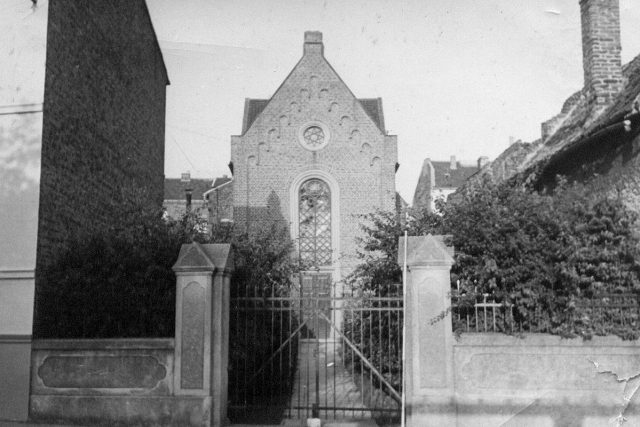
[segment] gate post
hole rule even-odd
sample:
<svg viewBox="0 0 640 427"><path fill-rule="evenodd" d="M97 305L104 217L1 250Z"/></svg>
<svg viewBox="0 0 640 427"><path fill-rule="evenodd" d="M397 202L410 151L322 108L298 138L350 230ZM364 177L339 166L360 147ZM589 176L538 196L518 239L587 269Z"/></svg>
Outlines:
<svg viewBox="0 0 640 427"><path fill-rule="evenodd" d="M178 259L173 268L177 276L176 289L175 345L174 374L174 394L190 402L197 401L201 402L192 412L192 425L219 427L227 424L227 378L229 326L230 276L233 271L233 262L230 244L200 244L195 242L182 245Z"/></svg>
<svg viewBox="0 0 640 427"><path fill-rule="evenodd" d="M406 304L404 310L405 333L404 382L406 426L411 427L416 426L456 426L453 373L453 338L450 312L446 311L451 306L450 291L450 269L453 262L453 248L445 245L442 236L425 236L407 237L407 249ZM404 236L399 240L399 265L404 265ZM433 318L440 317L446 313L438 322L433 322Z"/></svg>

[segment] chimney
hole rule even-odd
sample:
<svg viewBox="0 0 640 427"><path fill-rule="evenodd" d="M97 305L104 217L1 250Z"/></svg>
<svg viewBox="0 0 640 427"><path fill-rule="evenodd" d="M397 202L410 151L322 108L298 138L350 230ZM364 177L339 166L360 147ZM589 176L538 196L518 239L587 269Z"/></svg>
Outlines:
<svg viewBox="0 0 640 427"><path fill-rule="evenodd" d="M614 98L621 90L624 84L621 61L620 22L620 15L619 0L580 0L582 31L582 42L584 77L584 85L589 105L599 109L610 105Z"/></svg>
<svg viewBox="0 0 640 427"><path fill-rule="evenodd" d="M305 31L304 36L303 55L312 54L318 54L323 55L323 51L322 32L316 31Z"/></svg>
<svg viewBox="0 0 640 427"><path fill-rule="evenodd" d="M489 158L486 156L482 156L480 157L479 157L477 162L478 168L479 169L481 169L489 163Z"/></svg>
<svg viewBox="0 0 640 427"><path fill-rule="evenodd" d="M193 190L191 188L187 188L185 189L186 203L186 209L188 213L191 209L192 203L192 194Z"/></svg>
<svg viewBox="0 0 640 427"><path fill-rule="evenodd" d="M456 157L452 155L450 158L450 170L456 170L457 168L457 166Z"/></svg>

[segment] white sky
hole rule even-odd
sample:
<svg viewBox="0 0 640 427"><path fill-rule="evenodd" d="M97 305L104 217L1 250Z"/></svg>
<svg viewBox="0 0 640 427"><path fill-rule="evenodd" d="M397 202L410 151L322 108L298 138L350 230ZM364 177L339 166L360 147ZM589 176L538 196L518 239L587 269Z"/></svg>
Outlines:
<svg viewBox="0 0 640 427"><path fill-rule="evenodd" d="M214 177L229 173L230 135L240 133L245 98L269 98L301 57L304 30L318 30L324 33L325 56L358 98L382 97L388 133L397 134L400 168L396 176L397 189L410 203L423 159L447 160L451 154L466 163L474 163L481 154L494 158L508 146L509 136L531 142L539 137L540 123L558 113L564 100L582 86L581 42L578 0L147 0L172 84L168 88L165 174L170 178L190 170L193 177ZM0 0L0 52L4 56L26 55L17 64L37 63L43 60L43 15L31 12L28 0ZM621 0L623 62L627 62L640 52L640 0ZM0 101L20 101L6 89L43 77L14 67L4 70L0 60ZM24 90L18 98L33 99Z"/></svg>

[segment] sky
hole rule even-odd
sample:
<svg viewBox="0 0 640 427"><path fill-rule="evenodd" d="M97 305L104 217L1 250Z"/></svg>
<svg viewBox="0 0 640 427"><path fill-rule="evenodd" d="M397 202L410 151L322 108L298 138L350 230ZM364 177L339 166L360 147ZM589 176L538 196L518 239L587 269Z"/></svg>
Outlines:
<svg viewBox="0 0 640 427"><path fill-rule="evenodd" d="M423 159L447 160L453 155L465 164L474 164L480 156L497 157L508 145L511 138L532 141L540 137L540 123L557 114L566 98L583 86L579 0L154 0L147 2L171 81L167 94L165 175L172 178L189 171L193 177L208 178L229 174L230 136L240 133L245 98L270 98L301 57L304 30L323 31L326 58L358 98L382 97L388 133L398 135L399 170L396 175L396 188L407 201L411 202ZM27 0L2 0L0 11L0 36L11 43L0 43L1 55L23 55L14 63L27 64L43 62L45 17L41 12L49 1L40 0L35 10ZM622 62L627 62L640 53L640 1L621 0ZM0 60L0 103L18 102L3 95L17 93L10 89L44 77L15 67L4 70ZM36 99L42 95L26 96L24 88L20 99Z"/></svg>

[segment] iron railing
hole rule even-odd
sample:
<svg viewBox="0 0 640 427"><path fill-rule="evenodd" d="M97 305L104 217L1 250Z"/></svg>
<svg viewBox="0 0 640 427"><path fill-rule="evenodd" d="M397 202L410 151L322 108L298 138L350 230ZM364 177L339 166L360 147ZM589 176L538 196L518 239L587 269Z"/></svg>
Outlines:
<svg viewBox="0 0 640 427"><path fill-rule="evenodd" d="M338 292L333 285L327 290L325 281L319 281L316 288L313 281L307 281L308 287L297 285L284 289L278 286L236 290L231 299L230 328L229 416L235 422L252 422L259 419L278 424L284 417L304 419L315 415L322 418L345 419L371 418L382 424L399 420L400 411L402 367L401 357L402 309L402 293L383 296L375 296L365 292Z"/></svg>
<svg viewBox="0 0 640 427"><path fill-rule="evenodd" d="M601 294L586 298L572 298L562 310L555 306L555 313L539 304L530 304L522 308L523 314L518 312L513 304L495 299L491 294L452 295L452 320L454 330L458 332L535 333L551 332L553 328L559 329L558 323L562 322L574 324L588 328L596 333L614 332L625 329L640 332L640 294L621 293L619 294ZM553 317L554 321L549 320Z"/></svg>

